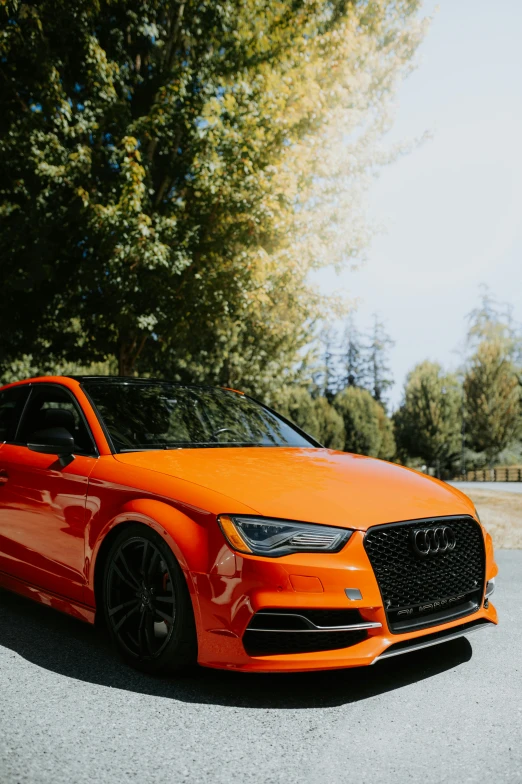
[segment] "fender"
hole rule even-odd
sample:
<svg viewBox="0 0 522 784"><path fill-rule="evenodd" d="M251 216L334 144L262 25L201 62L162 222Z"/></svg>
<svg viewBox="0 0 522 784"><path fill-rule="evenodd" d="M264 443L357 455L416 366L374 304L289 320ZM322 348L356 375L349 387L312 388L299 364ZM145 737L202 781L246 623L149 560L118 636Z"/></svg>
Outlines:
<svg viewBox="0 0 522 784"><path fill-rule="evenodd" d="M117 527L125 523L139 523L151 527L168 545L173 552L185 574L190 593L194 595L195 589L190 573L206 571L209 559L208 530L214 515L200 510L193 510L194 518L165 502L146 498L131 500L124 504L117 515L112 518L96 533L91 528L86 538L92 542L90 534L95 536L95 544L90 544L86 556L86 602L95 606L95 582L96 564L100 549L108 534Z"/></svg>

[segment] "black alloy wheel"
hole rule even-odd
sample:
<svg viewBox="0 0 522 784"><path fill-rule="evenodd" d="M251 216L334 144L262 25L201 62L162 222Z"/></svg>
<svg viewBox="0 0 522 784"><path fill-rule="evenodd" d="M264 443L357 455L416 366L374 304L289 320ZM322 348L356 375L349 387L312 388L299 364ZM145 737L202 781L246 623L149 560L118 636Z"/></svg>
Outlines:
<svg viewBox="0 0 522 784"><path fill-rule="evenodd" d="M197 649L196 632L191 602L184 575L168 545L153 530L141 525L133 525L124 529L114 542L106 560L104 578L104 615L112 638L118 649L127 662L138 669L152 673L163 673L175 671L195 662Z"/></svg>

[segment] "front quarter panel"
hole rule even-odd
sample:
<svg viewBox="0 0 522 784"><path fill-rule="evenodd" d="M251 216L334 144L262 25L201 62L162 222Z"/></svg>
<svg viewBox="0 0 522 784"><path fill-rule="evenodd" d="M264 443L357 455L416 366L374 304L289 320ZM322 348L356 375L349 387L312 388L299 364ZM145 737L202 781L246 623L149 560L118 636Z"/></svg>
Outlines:
<svg viewBox="0 0 522 784"><path fill-rule="evenodd" d="M145 469L121 464L111 456L100 457L90 477L86 516L85 541L86 576L87 580L86 602L95 607L95 573L97 557L105 537L117 526L127 523L138 522L151 527L169 544L185 573L210 572L209 538L221 537L216 521L218 510L232 506L240 512L251 514L253 510L220 494L189 482Z"/></svg>

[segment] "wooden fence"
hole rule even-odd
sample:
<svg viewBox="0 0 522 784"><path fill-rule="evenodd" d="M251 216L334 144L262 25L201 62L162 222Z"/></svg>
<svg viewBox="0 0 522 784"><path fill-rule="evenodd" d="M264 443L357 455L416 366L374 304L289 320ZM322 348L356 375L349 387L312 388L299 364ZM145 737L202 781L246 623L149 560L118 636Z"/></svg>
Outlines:
<svg viewBox="0 0 522 784"><path fill-rule="evenodd" d="M507 466L498 468L474 470L466 472L466 474L455 477L455 481L497 482L522 482L522 467L518 466Z"/></svg>

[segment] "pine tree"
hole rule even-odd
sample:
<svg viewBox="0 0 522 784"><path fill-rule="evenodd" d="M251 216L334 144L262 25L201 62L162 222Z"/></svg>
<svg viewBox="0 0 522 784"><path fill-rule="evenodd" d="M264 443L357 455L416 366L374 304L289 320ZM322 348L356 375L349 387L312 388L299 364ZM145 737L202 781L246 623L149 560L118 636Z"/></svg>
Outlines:
<svg viewBox="0 0 522 784"><path fill-rule="evenodd" d="M353 313L347 320L343 336L341 358L342 387L360 387L364 386L365 376L364 350L360 333L356 325Z"/></svg>
<svg viewBox="0 0 522 784"><path fill-rule="evenodd" d="M396 344L386 332L383 322L379 320L378 316L374 315L373 327L369 339L365 354L365 385L370 391L375 400L385 406L387 390L394 384L389 363L389 350Z"/></svg>

